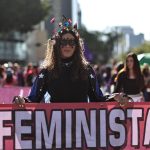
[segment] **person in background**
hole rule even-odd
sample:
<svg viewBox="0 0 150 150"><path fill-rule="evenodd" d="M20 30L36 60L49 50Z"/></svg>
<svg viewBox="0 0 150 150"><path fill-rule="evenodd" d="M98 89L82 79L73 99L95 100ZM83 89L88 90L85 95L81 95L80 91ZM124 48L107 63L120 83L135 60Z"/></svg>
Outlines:
<svg viewBox="0 0 150 150"><path fill-rule="evenodd" d="M18 71L17 78L18 82L18 86L20 86L24 87L25 85L24 72L24 67L20 66Z"/></svg>
<svg viewBox="0 0 150 150"><path fill-rule="evenodd" d="M99 86L101 87L103 84L103 82L101 70L101 65L99 64L95 64L93 68L97 78Z"/></svg>
<svg viewBox="0 0 150 150"><path fill-rule="evenodd" d="M102 76L103 78L104 88L104 92L108 94L112 93L111 92L111 72L112 68L110 66L106 66L105 69L105 70Z"/></svg>
<svg viewBox="0 0 150 150"><path fill-rule="evenodd" d="M144 79L145 89L146 89L144 93L145 101L150 101L150 70L148 64L144 64L142 71L143 77L144 75Z"/></svg>
<svg viewBox="0 0 150 150"><path fill-rule="evenodd" d="M39 69L38 65L33 65L32 72L33 76L32 77L32 84L33 84L35 80L38 75L39 71Z"/></svg>
<svg viewBox="0 0 150 150"><path fill-rule="evenodd" d="M115 92L114 91L114 90L116 83L116 78L118 74L124 67L124 63L122 62L118 62L114 67L112 73L113 71L111 81L111 93Z"/></svg>
<svg viewBox="0 0 150 150"><path fill-rule="evenodd" d="M19 63L14 63L13 67L14 73L15 79L16 77L17 86L25 86L24 75L24 71L23 67L18 64Z"/></svg>
<svg viewBox="0 0 150 150"><path fill-rule="evenodd" d="M0 87L3 87L5 82L6 76L5 68L1 65L0 66Z"/></svg>
<svg viewBox="0 0 150 150"><path fill-rule="evenodd" d="M144 101L143 92L145 91L144 84L144 79L140 69L139 60L138 62L137 55L134 53L129 53L126 58L125 65L123 69L118 73L116 80L116 84L114 92L122 92L126 94L133 99L134 102L139 102Z"/></svg>
<svg viewBox="0 0 150 150"><path fill-rule="evenodd" d="M32 83L33 77L33 64L32 63L28 63L27 70L26 68L25 75L25 82L26 86L32 86L33 82Z"/></svg>

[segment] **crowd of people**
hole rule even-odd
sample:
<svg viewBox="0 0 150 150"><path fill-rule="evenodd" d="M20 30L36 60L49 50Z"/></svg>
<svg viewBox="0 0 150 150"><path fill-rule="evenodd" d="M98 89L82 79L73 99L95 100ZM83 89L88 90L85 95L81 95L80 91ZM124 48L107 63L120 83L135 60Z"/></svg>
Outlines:
<svg viewBox="0 0 150 150"><path fill-rule="evenodd" d="M5 87L20 86L24 87L25 86L32 86L33 83L38 74L40 69L39 68L37 65L32 65L34 64L30 63L26 66L24 67L18 64L19 63L13 63L10 62L2 64L0 66L0 87Z"/></svg>
<svg viewBox="0 0 150 150"><path fill-rule="evenodd" d="M128 96L133 97L140 97L141 101L150 101L150 66L147 64L142 65L144 66L140 66L138 61L137 58L136 54L132 53L129 53L126 58L125 63L124 61L120 62L115 62L112 66L108 65L103 66L95 64L94 67L93 67L97 76L98 81L103 93L110 94L118 92L123 92L127 94Z"/></svg>
<svg viewBox="0 0 150 150"><path fill-rule="evenodd" d="M6 63L0 66L0 87L21 86L32 86L31 91L28 97L29 101L34 102L38 102L42 101L43 97L47 92L51 97L51 102L81 102L96 101L98 102L107 100L107 94L111 94L114 93L114 100L121 99L121 92L129 96L136 102L146 101L150 101L150 72L149 67L150 66L146 65L141 68L136 54L132 53L128 54L124 63L114 63L112 66L108 65L102 66L97 64L92 66L86 59L84 55L84 43L78 32L76 25L72 26L72 21L63 16L62 22L59 23L59 27L58 32L55 32L52 37L48 40L47 45L46 56L42 65L41 69L36 65L29 63L27 67L23 67L16 63ZM52 24L55 20L54 18L51 20Z"/></svg>
<svg viewBox="0 0 150 150"><path fill-rule="evenodd" d="M8 62L10 63L5 63L0 65L0 87L8 87L19 86L24 87L26 86L31 87L33 84L41 69L38 65L34 65L31 63L30 63L26 66L22 66L17 63L12 64L14 63ZM124 63L122 62L116 62L111 65L105 64L107 65L94 64L92 65L98 80L99 87L102 91L103 93L107 94L111 94L115 92L121 92L121 88L120 81L119 81L119 85L117 81L117 80L120 80L120 77L123 71L124 67ZM142 89L141 90L144 95L145 102L146 101L150 101L150 66L147 64L146 64L140 68L144 81L144 85L142 85ZM133 94L129 92L128 91L132 86L132 85L127 85L126 89L127 89L127 94ZM137 90L137 86L133 86L135 88L133 89ZM131 83L131 82L132 81L128 82Z"/></svg>

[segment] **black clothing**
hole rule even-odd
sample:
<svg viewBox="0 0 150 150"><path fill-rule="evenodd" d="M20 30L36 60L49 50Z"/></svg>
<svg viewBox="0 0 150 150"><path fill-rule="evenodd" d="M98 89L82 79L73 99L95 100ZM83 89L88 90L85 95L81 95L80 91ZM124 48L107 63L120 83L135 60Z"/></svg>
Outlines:
<svg viewBox="0 0 150 150"><path fill-rule="evenodd" d="M121 72L118 76L118 78L116 83L115 92L114 90L115 94L117 92L123 92L128 95L133 95L138 94L143 90L144 86L142 86L142 82L141 84L142 81L144 85L144 81L141 76L141 80L133 79L128 78L126 73L125 72Z"/></svg>
<svg viewBox="0 0 150 150"><path fill-rule="evenodd" d="M96 102L105 101L106 98L103 95L100 89L94 72L92 68L91 67L87 67L88 71L88 78L84 80L79 78L80 79L72 80L71 78L71 74L72 68L71 70L72 64L73 62L68 59L66 60L62 60L62 71L60 76L56 79L51 79L51 72L46 69L41 70L40 74L39 75L36 79L32 87L31 92L28 98L33 102L40 102L43 98L45 93L47 92L50 94L51 98L50 102L63 102L61 103L68 102L88 102L88 97L90 102Z"/></svg>
<svg viewBox="0 0 150 150"><path fill-rule="evenodd" d="M87 100L87 94L90 86L88 80L84 80L76 79L76 81L72 81L70 76L71 72L70 67L63 67L63 69L61 75L58 79L54 79L52 80L49 78L48 78L46 83L47 85L47 90L51 96L51 102L61 102L63 101L68 102L72 101L73 102L86 102ZM48 76L51 77L50 72L48 72Z"/></svg>

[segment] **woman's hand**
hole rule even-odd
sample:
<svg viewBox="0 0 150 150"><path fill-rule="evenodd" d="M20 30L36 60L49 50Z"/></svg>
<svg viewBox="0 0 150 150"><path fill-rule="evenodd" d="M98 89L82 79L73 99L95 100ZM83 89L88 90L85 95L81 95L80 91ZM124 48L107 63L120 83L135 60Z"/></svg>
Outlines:
<svg viewBox="0 0 150 150"><path fill-rule="evenodd" d="M27 101L27 103L31 102L26 98L19 96L15 96L13 100L13 103L17 104L19 107L24 107L24 105Z"/></svg>
<svg viewBox="0 0 150 150"><path fill-rule="evenodd" d="M126 106L128 102L133 101L132 99L123 93L113 93L115 94L114 99L115 100L119 103L120 106Z"/></svg>
<svg viewBox="0 0 150 150"><path fill-rule="evenodd" d="M122 97L122 94L120 93L116 93L112 94L114 95L114 100L118 102L119 102Z"/></svg>
<svg viewBox="0 0 150 150"><path fill-rule="evenodd" d="M145 101L144 97L141 97L140 102L145 102Z"/></svg>

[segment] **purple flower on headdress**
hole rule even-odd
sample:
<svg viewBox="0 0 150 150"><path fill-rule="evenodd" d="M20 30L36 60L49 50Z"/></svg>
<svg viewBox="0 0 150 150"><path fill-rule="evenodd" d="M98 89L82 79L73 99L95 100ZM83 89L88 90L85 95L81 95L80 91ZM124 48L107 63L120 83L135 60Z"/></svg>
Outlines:
<svg viewBox="0 0 150 150"><path fill-rule="evenodd" d="M55 21L55 17L53 17L50 21L50 23L54 23Z"/></svg>

